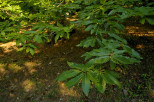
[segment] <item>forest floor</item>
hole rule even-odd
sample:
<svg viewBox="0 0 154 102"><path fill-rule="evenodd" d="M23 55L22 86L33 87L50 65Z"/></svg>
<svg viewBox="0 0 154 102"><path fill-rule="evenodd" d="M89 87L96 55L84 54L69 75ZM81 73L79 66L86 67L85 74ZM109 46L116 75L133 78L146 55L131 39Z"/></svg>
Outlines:
<svg viewBox="0 0 154 102"><path fill-rule="evenodd" d="M79 57L86 52L91 50L91 48L80 48L75 46L90 34L88 32L80 31L76 31L76 33L72 34L70 40L60 40L55 44L39 44L39 49L36 50L36 54L33 56L24 52L17 52L18 48L15 46L16 42L10 42L3 44L2 42L0 45L0 102L150 102L154 101L154 84L153 80L154 60L154 31L153 27L148 25L128 24L126 28L128 34L126 35L129 45L140 53L143 58L140 65L132 65L127 69L120 68L116 71L122 74L120 80L123 85L123 89L120 89L116 86L108 86L108 87L104 94L98 93L95 89L91 89L89 96L87 97L84 95L79 85L74 87L68 90L63 82L57 82L53 80L61 73L69 68L66 62L69 61L80 63L82 64L83 58Z"/></svg>

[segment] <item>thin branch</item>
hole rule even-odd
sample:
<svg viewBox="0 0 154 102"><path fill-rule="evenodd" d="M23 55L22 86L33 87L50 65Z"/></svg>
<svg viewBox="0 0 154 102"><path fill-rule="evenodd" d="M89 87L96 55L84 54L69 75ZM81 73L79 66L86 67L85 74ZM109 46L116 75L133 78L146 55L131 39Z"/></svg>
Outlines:
<svg viewBox="0 0 154 102"><path fill-rule="evenodd" d="M64 1L64 0L63 1L56 7L60 7Z"/></svg>

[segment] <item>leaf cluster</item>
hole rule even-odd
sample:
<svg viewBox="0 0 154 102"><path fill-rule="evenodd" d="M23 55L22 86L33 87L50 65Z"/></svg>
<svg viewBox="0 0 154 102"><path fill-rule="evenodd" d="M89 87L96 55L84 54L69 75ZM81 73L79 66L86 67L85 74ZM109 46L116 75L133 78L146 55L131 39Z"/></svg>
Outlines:
<svg viewBox="0 0 154 102"><path fill-rule="evenodd" d="M142 20L144 18L149 22L147 23L153 24L153 23L152 19L148 20L148 17L152 17L154 13L150 13L153 8L154 7L141 7L141 5L138 0L120 0L122 1L116 0L77 0L74 4L82 9L78 11L78 20L73 23L77 24L79 27L80 25L85 26L85 31L88 31L93 35L89 37L80 42L81 43L76 46L81 47L86 47L84 48L93 47L93 50L82 55L82 57L85 57L86 64L77 64L72 62L68 62L68 66L72 68L68 71L64 72L56 79L59 81L66 81L66 86L70 87L69 88L78 83L82 83L82 88L84 93L88 96L91 87L94 85L97 90L102 93L104 92L106 88L106 84L117 85L120 87L122 86L118 80L119 76L114 70L118 67L124 66L128 66L130 64L139 63L142 58L137 51L136 51L127 45L127 41L121 36L126 33L125 32L125 27L123 23L127 18L134 17L141 17L142 25L145 21ZM134 4L138 3L138 5Z"/></svg>
<svg viewBox="0 0 154 102"><path fill-rule="evenodd" d="M20 51L25 49L27 53L34 55L36 47L34 43L40 43L49 42L53 38L55 43L61 38L69 39L70 33L75 26L84 26L86 31L90 32L91 36L80 42L77 46L86 48L91 47L94 49L82 55L82 57L85 57L85 64L79 64L72 62L68 62L68 64L71 69L62 73L61 75L57 77L57 81L65 81L68 88L74 86L75 84L82 83L82 88L84 93L88 96L91 87L95 86L98 91L102 93L104 92L108 84L122 86L118 80L119 76L115 71L116 67L121 66L126 66L130 64L139 63L142 58L137 51L128 46L127 42L122 36L125 32L125 27L123 23L127 18L134 17L138 17L141 24L148 23L152 25L154 24L154 8L150 5L153 5L149 0L146 5L142 0L66 0L28 0L0 0L0 42L6 42L12 40L16 40L17 46L21 45ZM75 15L78 20L74 22L70 23L65 23L67 18L73 16L71 15ZM21 31L21 29L26 29L26 31ZM27 30L29 26L32 29ZM108 65L108 67L105 66Z"/></svg>

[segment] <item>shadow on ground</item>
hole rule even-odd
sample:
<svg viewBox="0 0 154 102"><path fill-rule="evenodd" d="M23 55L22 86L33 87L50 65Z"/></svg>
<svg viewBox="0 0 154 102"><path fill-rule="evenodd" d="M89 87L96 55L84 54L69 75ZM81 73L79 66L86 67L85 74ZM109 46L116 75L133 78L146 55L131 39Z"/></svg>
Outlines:
<svg viewBox="0 0 154 102"><path fill-rule="evenodd" d="M89 97L85 97L82 92L79 86L71 88L72 89L67 89L64 83L60 82L60 83L54 81L55 78L62 72L70 68L66 64L67 61L71 61L78 62L82 63L83 59L80 56L87 51L91 49L86 49L75 47L78 43L89 35L89 33L81 32L77 32L71 36L70 40L61 40L56 44L40 44L38 50L36 50L36 54L33 56L24 52L18 52L14 42L9 42L8 45L0 44L0 102L87 102L129 102L131 101L138 102L138 100L144 101L151 100L154 96L149 92L149 88L153 89L153 86L151 86L154 83L151 81L153 72L152 68L154 68L153 62L154 58L153 54L154 48L153 40L153 36L137 36L134 32L142 32L136 31L133 27L134 34L127 32L132 36L128 40L129 44L141 54L143 58L141 65L133 65L128 69L122 70L121 74L123 78L121 78L122 83L124 84L123 89L119 89L115 86L108 86L107 91L103 94L97 93L95 89L92 89L89 95ZM147 89L147 84L149 84L149 86ZM128 31L133 28L128 29L127 27ZM148 92L141 92L146 91ZM148 30L150 29L145 29Z"/></svg>

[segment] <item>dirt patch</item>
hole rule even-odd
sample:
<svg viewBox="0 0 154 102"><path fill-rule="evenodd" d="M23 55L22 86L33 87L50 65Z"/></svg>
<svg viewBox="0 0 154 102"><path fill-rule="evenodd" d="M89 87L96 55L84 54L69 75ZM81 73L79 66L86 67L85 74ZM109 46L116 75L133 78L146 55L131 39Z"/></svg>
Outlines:
<svg viewBox="0 0 154 102"><path fill-rule="evenodd" d="M84 52L85 54L86 49L76 47L76 46L82 39L86 38L89 34L90 33L77 32L71 36L71 39L67 40L59 40L59 42L53 45L54 44L40 44L36 54L33 56L24 52L17 52L17 48L14 45L15 42L10 42L5 44L1 44L1 49L0 53L1 57L0 62L0 101L4 102L25 101L31 101L35 100L40 101L53 101L57 102L62 101L68 101L70 97L72 100L76 99L81 95L73 88L72 87L69 91L64 84L65 83L58 83L53 80L62 72L68 69L67 62L68 61L82 62L83 59L80 57Z"/></svg>
<svg viewBox="0 0 154 102"><path fill-rule="evenodd" d="M8 45L0 44L0 102L59 102L86 102L84 101L93 102L102 102L123 101L129 102L135 100L141 99L141 101L148 100L148 99L152 100L153 95L142 95L143 91L147 90L146 93L150 93L153 88L151 85L153 84L151 80L152 78L152 68L154 67L153 62L154 58L153 54L154 48L153 40L153 36L138 36L134 34L129 32L132 36L128 39L129 45L138 51L142 55L143 59L141 65L133 65L128 69L124 69L121 80L124 85L123 89L119 89L115 86L109 86L107 90L104 94L97 93L95 89L91 90L89 97L85 97L82 92L79 86L74 87L69 90L66 87L64 83L58 83L53 80L62 72L68 69L67 61L72 61L82 63L83 59L80 56L87 51L90 51L90 47L89 49L79 48L75 46L90 34L86 32L77 31L74 35L73 33L69 40L59 40L59 42L55 44L39 44L39 48L34 56L32 56L23 52L17 52L17 48L14 46L14 42L9 42ZM130 27L129 29L133 30L137 34L141 34L141 30L135 30ZM142 31L147 32L152 32L151 28L147 28ZM144 86L147 86L147 82L149 82L149 87L151 87L151 91L149 88L144 88ZM138 96L132 96L134 95L140 95ZM139 29L144 29L142 28L136 28Z"/></svg>

